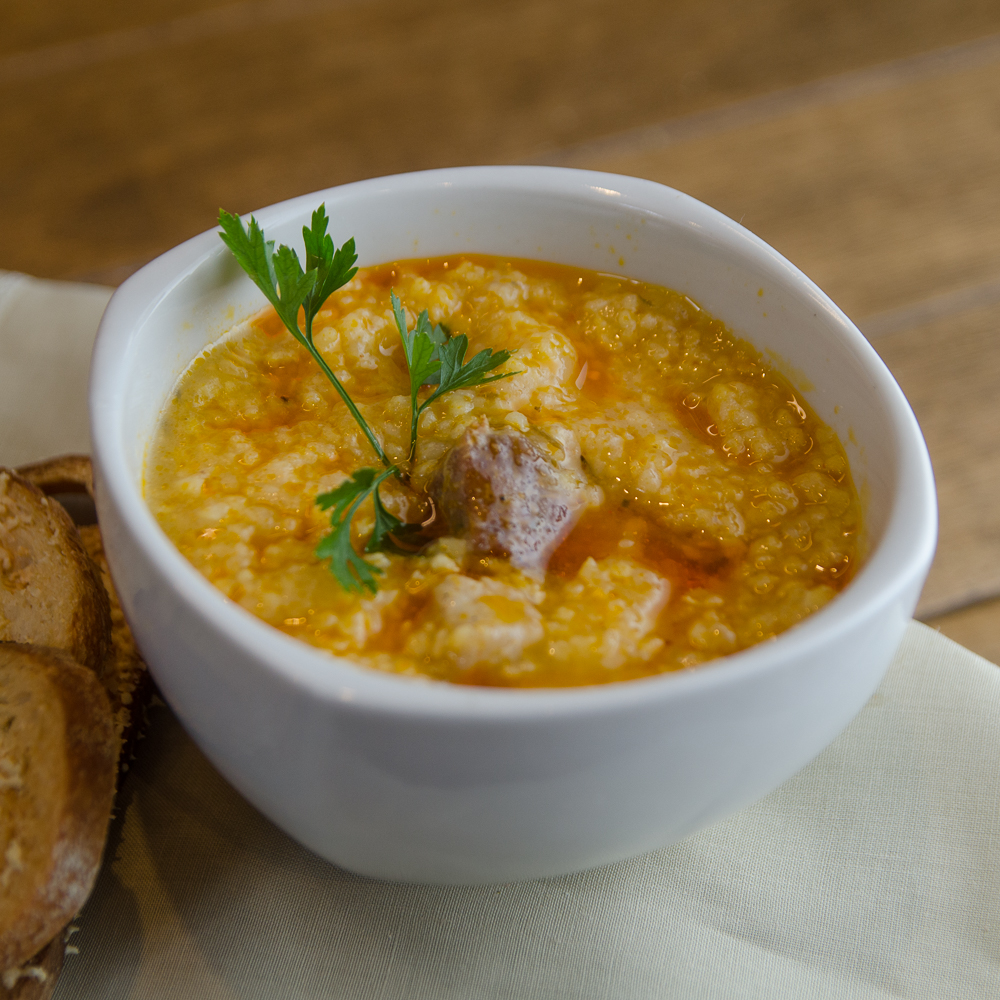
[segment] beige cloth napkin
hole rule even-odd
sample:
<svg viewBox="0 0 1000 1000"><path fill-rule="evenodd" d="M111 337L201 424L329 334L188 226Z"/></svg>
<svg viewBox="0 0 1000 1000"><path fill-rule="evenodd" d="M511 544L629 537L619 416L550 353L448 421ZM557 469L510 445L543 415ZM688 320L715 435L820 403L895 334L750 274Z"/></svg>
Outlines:
<svg viewBox="0 0 1000 1000"><path fill-rule="evenodd" d="M1000 994L1000 670L922 625L913 623L879 691L849 729L809 767L761 802L678 845L610 867L556 879L485 888L417 887L374 882L342 872L309 854L263 819L213 770L165 707L153 711L150 733L125 783L102 874L73 939L80 954L68 956L55 1000L140 998L404 1000L534 1000L679 998L683 1000L811 1000L815 998L989 998ZM83 363L51 367L54 350L80 360L89 348L104 291L0 277L0 347L4 384L17 384L21 395L0 397L0 465L79 447ZM51 416L43 434L37 412Z"/></svg>
<svg viewBox="0 0 1000 1000"><path fill-rule="evenodd" d="M0 465L15 466L63 452L89 453L90 446L89 427L87 416L87 377L94 336L112 289L91 285L43 281L19 274L0 271Z"/></svg>

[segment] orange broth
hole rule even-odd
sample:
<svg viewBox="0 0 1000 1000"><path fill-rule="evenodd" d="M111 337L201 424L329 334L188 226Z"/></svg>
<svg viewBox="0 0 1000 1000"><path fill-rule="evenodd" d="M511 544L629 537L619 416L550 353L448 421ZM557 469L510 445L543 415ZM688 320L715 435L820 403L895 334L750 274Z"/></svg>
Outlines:
<svg viewBox="0 0 1000 1000"><path fill-rule="evenodd" d="M269 308L206 349L185 371L162 418L147 468L147 500L166 532L189 560L227 596L284 632L369 668L466 684L533 687L597 684L688 668L775 636L828 602L850 579L856 564L860 506L841 444L789 384L747 343L681 293L614 276L532 261L465 255L399 262L363 270L329 301L315 322L316 342L394 461L404 460L409 436L408 383L388 299L394 288L413 322L422 308L451 332L470 337L469 357L485 347L516 351L504 370L520 373L490 385L449 393L427 408L408 489L390 480L382 493L388 508L407 521L424 520L429 506L424 493L449 450L476 421L550 442L559 462L573 465L587 481L587 508L541 574L518 570L502 557L472 553L462 539L444 535L413 555L379 553L365 557L380 573L378 594L347 594L313 550L330 525L314 498L377 460L330 384ZM360 551L374 524L370 501L354 520L354 547Z"/></svg>

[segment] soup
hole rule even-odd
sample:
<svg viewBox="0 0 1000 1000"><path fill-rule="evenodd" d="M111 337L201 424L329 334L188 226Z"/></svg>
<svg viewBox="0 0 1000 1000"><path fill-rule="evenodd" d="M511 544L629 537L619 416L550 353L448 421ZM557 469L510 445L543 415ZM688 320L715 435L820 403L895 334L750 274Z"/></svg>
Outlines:
<svg viewBox="0 0 1000 1000"><path fill-rule="evenodd" d="M513 350L505 380L445 394L425 410L407 483L390 478L381 489L386 507L403 521L427 525L411 552L377 552L363 557L381 571L376 594L347 592L314 551L331 524L314 499L375 461L371 447L332 386L269 308L197 356L179 380L151 448L146 473L146 498L164 530L191 563L230 599L287 634L372 669L468 684L535 688L600 684L688 668L771 638L825 605L850 578L856 566L860 505L841 443L754 348L684 295L656 286L559 265L467 255L366 268L330 299L315 321L315 343L358 406L391 460L406 465L410 428L409 382L389 299L393 289L413 320L421 310L478 349ZM360 552L376 521L370 499L353 520L355 547Z"/></svg>

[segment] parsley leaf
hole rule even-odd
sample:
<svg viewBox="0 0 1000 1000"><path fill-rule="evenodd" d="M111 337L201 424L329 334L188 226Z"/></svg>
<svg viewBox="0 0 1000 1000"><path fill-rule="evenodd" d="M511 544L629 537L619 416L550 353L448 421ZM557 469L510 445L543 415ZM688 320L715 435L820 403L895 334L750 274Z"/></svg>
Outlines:
<svg viewBox="0 0 1000 1000"><path fill-rule="evenodd" d="M390 297L392 309L402 341L410 380L411 412L411 437L408 457L412 460L415 450L419 410L418 405L418 394L421 387L430 382L439 383L441 364L439 353L446 339L441 327L431 328L427 311L422 311L413 332L408 330L405 315L395 292L391 290Z"/></svg>
<svg viewBox="0 0 1000 1000"><path fill-rule="evenodd" d="M418 547L407 548L397 543L405 541L407 537L420 532L422 525L418 523L403 523L384 507L377 486L373 492L373 499L375 514L375 523L372 535L365 547L365 552L389 551L401 554L412 554Z"/></svg>
<svg viewBox="0 0 1000 1000"><path fill-rule="evenodd" d="M322 510L331 510L332 531L320 540L315 552L320 559L330 559L330 569L347 592L378 591L375 577L383 571L360 557L351 544L350 525L360 505L371 496L376 520L364 551L407 551L397 543L420 531L420 524L406 524L385 508L378 489L391 475L405 482L408 478L398 465L391 463L366 420L313 342L313 321L330 295L355 277L357 257L353 238L337 248L327 230L329 221L323 204L313 212L310 226L304 226L305 269L295 251L282 244L276 251L253 216L245 228L240 216L219 210L220 237L244 270L265 295L290 333L307 349L341 397L381 461L385 469L361 468L331 492L319 495L315 501ZM511 352L485 349L465 364L468 339L465 335L451 337L443 326L431 324L427 310L422 310L412 331L408 329L404 310L394 291L390 294L392 310L403 344L410 385L411 409L410 461L414 458L420 414L445 392L486 384L518 373L488 374L511 358ZM418 395L425 385L433 389L421 404ZM300 310L304 318L304 329L299 326Z"/></svg>
<svg viewBox="0 0 1000 1000"><path fill-rule="evenodd" d="M490 349L485 349L476 354L468 363L462 364L468 345L468 338L463 334L449 339L440 349L441 362L440 383L437 389L421 406L421 411L446 392L461 388L478 386L509 377L520 372L503 373L487 376L486 373L498 367L511 358L512 352L505 350L494 352Z"/></svg>
<svg viewBox="0 0 1000 1000"><path fill-rule="evenodd" d="M273 257L272 266L275 274L280 295L276 309L286 327L298 333L298 315L300 306L312 292L316 283L317 271L304 272L295 251L282 244Z"/></svg>
<svg viewBox="0 0 1000 1000"><path fill-rule="evenodd" d="M273 264L274 241L265 241L264 235L255 218L251 217L248 229L244 230L240 217L226 212L220 208L219 224L223 231L220 236L243 269L258 286L272 304L278 309L280 302L276 286L276 279Z"/></svg>
<svg viewBox="0 0 1000 1000"><path fill-rule="evenodd" d="M451 334L442 325L438 324L433 327L430 326L427 310L423 310L418 318L417 325L417 330L425 333L436 346L431 360L440 361L439 347L446 343ZM421 385L437 385L440 381L439 366L422 381Z"/></svg>
<svg viewBox="0 0 1000 1000"><path fill-rule="evenodd" d="M240 216L220 210L218 223L222 229L221 238L244 270L270 301L287 329L310 353L339 394L385 467L391 465L380 443L355 404L314 344L312 329L313 320L330 294L348 282L357 271L353 238L336 250L332 239L326 232L328 220L322 204L313 214L311 227L303 227L307 267L304 272L295 250L283 245L274 252L274 241L267 241L254 216L245 230ZM299 309L305 312L305 332L299 326Z"/></svg>
<svg viewBox="0 0 1000 1000"><path fill-rule="evenodd" d="M440 339L431 329L427 310L421 312L414 331L408 331L404 312L395 292L391 290L390 295L391 306L402 341L411 384L411 398L415 403L417 392L427 379L436 376L441 366L437 348L446 340L439 326Z"/></svg>
<svg viewBox="0 0 1000 1000"><path fill-rule="evenodd" d="M307 297L304 304L307 334L311 339L312 320L332 293L350 281L357 272L354 238L349 239L341 248L336 249L331 236L326 233L328 222L324 202L313 213L310 227L303 227L303 236L306 252L306 270L318 272L314 290Z"/></svg>
<svg viewBox="0 0 1000 1000"><path fill-rule="evenodd" d="M431 326L427 310L422 311L413 330L408 330L404 311L395 293L391 290L390 299L393 313L402 341L410 379L411 399L411 431L408 457L411 462L415 454L419 417L429 404L446 392L459 388L472 387L505 378L517 373L503 373L486 377L486 373L506 362L511 356L511 352L486 349L480 352L467 364L462 364L469 340L464 334L450 339L440 325ZM418 404L418 391L425 385L437 385L436 389L422 404Z"/></svg>
<svg viewBox="0 0 1000 1000"><path fill-rule="evenodd" d="M366 561L356 553L351 543L350 526L357 509L369 495L373 495L376 518L376 528L364 549L368 553L381 548L390 532L399 531L404 527L401 521L385 509L378 494L378 486L398 470L393 466L383 471L366 467L358 470L331 492L318 495L315 503L324 511L332 508L331 521L334 530L322 538L314 552L320 559L331 558L330 569L346 591L359 592L366 587L372 594L378 591L375 574L381 575L382 570Z"/></svg>

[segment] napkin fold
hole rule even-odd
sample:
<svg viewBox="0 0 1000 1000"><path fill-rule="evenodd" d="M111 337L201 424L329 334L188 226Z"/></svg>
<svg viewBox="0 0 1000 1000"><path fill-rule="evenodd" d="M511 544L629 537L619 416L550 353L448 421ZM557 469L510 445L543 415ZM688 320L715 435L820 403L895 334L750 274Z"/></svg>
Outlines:
<svg viewBox="0 0 1000 1000"><path fill-rule="evenodd" d="M987 998L1000 993L1000 670L927 627L912 623L880 689L846 732L807 768L762 801L677 845L609 867L556 879L483 887L427 887L380 883L341 871L307 852L256 812L217 774L166 707L153 709L149 734L123 785L101 876L78 924L55 1000L251 1000L334 998L341 1000L606 1000L777 1000L781 998ZM96 326L111 290L37 280L0 272L0 464L16 464L88 447L85 401L87 366Z"/></svg>
<svg viewBox="0 0 1000 1000"><path fill-rule="evenodd" d="M101 286L40 280L20 274L0 271L0 465L15 466L66 452L88 453L90 449L87 390L90 356L98 324L113 290Z"/></svg>

